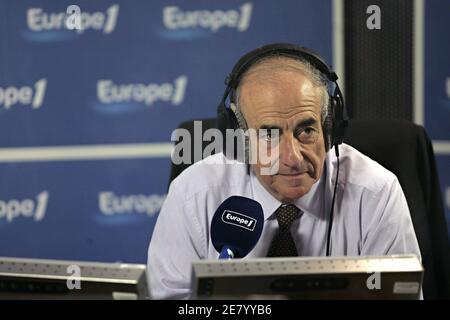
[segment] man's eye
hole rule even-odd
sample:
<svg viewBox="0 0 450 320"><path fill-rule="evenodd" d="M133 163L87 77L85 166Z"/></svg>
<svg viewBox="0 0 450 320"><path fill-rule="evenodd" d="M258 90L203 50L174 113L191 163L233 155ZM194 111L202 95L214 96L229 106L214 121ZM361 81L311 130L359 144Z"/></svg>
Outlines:
<svg viewBox="0 0 450 320"><path fill-rule="evenodd" d="M314 128L312 127L308 127L304 129L298 131L296 136L298 140L302 143L308 144L313 143L317 140L318 135L318 131Z"/></svg>
<svg viewBox="0 0 450 320"><path fill-rule="evenodd" d="M303 131L308 135L310 135L314 133L316 131L312 128L307 128Z"/></svg>

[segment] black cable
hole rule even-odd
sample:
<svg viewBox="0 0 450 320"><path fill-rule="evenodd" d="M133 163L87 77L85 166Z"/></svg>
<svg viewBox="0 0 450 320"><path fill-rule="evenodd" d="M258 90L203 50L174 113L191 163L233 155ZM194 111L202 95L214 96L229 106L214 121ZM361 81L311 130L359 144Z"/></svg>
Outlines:
<svg viewBox="0 0 450 320"><path fill-rule="evenodd" d="M330 217L327 235L327 245L326 250L327 256L331 256L330 248L331 234L333 219L334 208L337 185L338 180L340 163L339 160L339 152L338 145L335 145L335 151L337 159L337 167L335 183L333 195L331 208L330 213Z"/></svg>

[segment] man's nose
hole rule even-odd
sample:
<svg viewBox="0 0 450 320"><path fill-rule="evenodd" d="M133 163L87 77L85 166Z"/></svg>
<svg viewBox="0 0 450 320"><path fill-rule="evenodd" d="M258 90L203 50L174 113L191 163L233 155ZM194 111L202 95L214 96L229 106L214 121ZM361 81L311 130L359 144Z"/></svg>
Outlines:
<svg viewBox="0 0 450 320"><path fill-rule="evenodd" d="M299 166L299 165L303 159L301 152L301 146L300 142L291 135L281 135L280 139L279 150L279 154L280 162L285 166L293 168Z"/></svg>

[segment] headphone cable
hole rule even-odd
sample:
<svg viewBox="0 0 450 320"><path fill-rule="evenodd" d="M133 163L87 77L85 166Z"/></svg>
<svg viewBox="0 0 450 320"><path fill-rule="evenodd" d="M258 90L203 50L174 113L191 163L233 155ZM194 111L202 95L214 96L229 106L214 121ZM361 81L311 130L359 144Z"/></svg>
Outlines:
<svg viewBox="0 0 450 320"><path fill-rule="evenodd" d="M337 143L335 146L335 150L337 161L337 167L335 183L333 195L331 208L330 213L330 218L327 235L327 243L326 250L327 256L331 256L331 249L330 245L331 239L331 233L333 221L333 217L335 200L337 185L339 174L339 169L340 165L339 158L339 151Z"/></svg>

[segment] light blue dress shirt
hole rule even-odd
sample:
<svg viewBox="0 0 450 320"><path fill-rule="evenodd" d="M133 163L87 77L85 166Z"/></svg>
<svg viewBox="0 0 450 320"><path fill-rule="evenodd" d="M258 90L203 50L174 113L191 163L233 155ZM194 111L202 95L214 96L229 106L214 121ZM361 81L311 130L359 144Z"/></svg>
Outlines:
<svg viewBox="0 0 450 320"><path fill-rule="evenodd" d="M207 158L190 166L172 182L166 199L154 229L148 252L148 278L152 298L159 299L169 298L176 299L189 297L191 286L190 282L192 261L200 259L217 259L218 255L210 240L210 223L217 208L227 198L234 195L244 196L258 201L262 206L265 220L262 235L256 246L245 258L265 257L278 226L274 213L281 203L268 192L253 173L248 174L246 165L242 163L225 164L225 156L221 153ZM331 255L336 256L373 256L397 254L414 254L420 257L420 253L406 200L400 185L395 175L351 146L344 144L340 146L340 165L331 238ZM336 173L337 160L334 152L328 152L322 177L316 182L308 193L294 203L302 212L299 219L294 222L291 230L300 256L326 256L327 229Z"/></svg>

